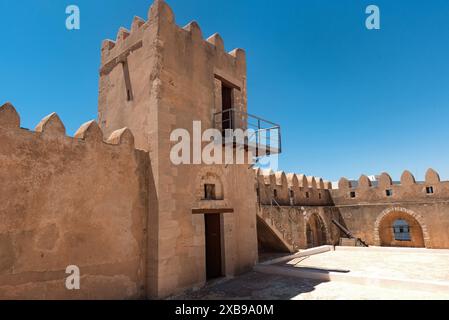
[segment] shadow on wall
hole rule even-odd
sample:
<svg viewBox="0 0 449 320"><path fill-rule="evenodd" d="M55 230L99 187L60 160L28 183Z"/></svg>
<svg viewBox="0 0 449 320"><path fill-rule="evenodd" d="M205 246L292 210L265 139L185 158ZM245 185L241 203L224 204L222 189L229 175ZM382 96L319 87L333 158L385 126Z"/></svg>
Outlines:
<svg viewBox="0 0 449 320"><path fill-rule="evenodd" d="M284 242L279 239L279 238L267 224L258 216L257 221L258 246L259 252L259 256L263 254L290 254L290 249L286 246Z"/></svg>
<svg viewBox="0 0 449 320"><path fill-rule="evenodd" d="M322 219L318 214L314 213L310 217L306 222L306 232L307 248L313 248L328 244L327 237L327 233L325 225Z"/></svg>
<svg viewBox="0 0 449 320"><path fill-rule="evenodd" d="M405 247L424 248L425 244L423 230L419 222L411 215L405 212L397 211L393 211L383 218L380 223L378 229L381 246L392 247Z"/></svg>

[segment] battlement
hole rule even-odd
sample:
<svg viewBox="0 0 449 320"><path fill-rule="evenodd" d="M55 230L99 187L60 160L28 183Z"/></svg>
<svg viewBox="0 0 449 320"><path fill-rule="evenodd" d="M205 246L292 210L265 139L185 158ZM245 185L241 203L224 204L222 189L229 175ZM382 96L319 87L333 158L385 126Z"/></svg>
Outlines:
<svg viewBox="0 0 449 320"><path fill-rule="evenodd" d="M99 107L98 123L105 133L109 134L121 127L129 127L134 134L136 146L153 153L152 158L157 159L159 150L170 145L169 135L156 129L162 121L167 126L191 130L193 121L202 121L202 128L215 128L214 115L229 109L235 109L233 122L236 128L246 128L247 119L246 70L246 58L244 50L238 48L227 53L223 39L217 32L205 39L198 23L193 21L182 27L176 25L174 13L165 1L156 0L149 9L147 22L138 16L134 18L130 29L122 27L118 29L116 40L103 40L100 74ZM230 90L223 94L223 87ZM166 144L161 143L160 139L166 140ZM186 114L182 118L178 114Z"/></svg>
<svg viewBox="0 0 449 320"><path fill-rule="evenodd" d="M152 45L152 36L158 38L161 34L156 30L163 25L172 27L177 31L184 33L195 41L201 41L206 48L212 53L220 54L235 62L245 62L245 50L238 48L226 53L223 37L216 33L207 38L203 38L203 34L199 25L195 20L182 27L176 25L174 12L164 0L155 0L148 12L148 20L146 21L140 17L134 16L130 29L124 27L120 27L115 40L107 39L103 41L101 50L102 62L101 74L109 73L111 66L122 62L129 54L145 45Z"/></svg>
<svg viewBox="0 0 449 320"><path fill-rule="evenodd" d="M60 139L70 141L74 143L94 145L99 144L106 146L117 147L121 146L130 149L134 149L134 137L131 131L127 128L114 131L109 137L105 138L102 131L96 122L92 120L84 124L78 129L73 138L66 135L66 128L57 114L53 113L43 118L36 127L34 132L20 127L20 117L15 108L9 101L0 107L0 129L5 131L5 133L20 134L40 139L51 140Z"/></svg>
<svg viewBox="0 0 449 320"><path fill-rule="evenodd" d="M11 298L18 292L9 288L24 286L32 288L20 293L21 298L74 299L140 299L146 296L146 278L141 271L147 260L146 232L149 213L149 182L152 178L149 153L134 148L134 135L126 128L114 132L106 138L96 122L90 121L81 126L73 137L68 137L63 123L55 112L42 119L33 132L20 127L20 117L11 102L0 106L0 236L2 243L8 250L1 252L1 268L0 298ZM89 277L83 280L83 290L68 291L62 286L48 291L49 283L64 282L64 270L71 264L75 264L82 270L89 270ZM118 266L112 275L110 271L111 265ZM35 273L32 279L26 276L31 272ZM38 297L35 292L43 292Z"/></svg>
<svg viewBox="0 0 449 320"><path fill-rule="evenodd" d="M402 175L399 183L394 183L392 177L387 173L382 173L376 182L371 181L366 175L362 175L356 183L353 183L346 178L341 178L338 184L338 189L332 191L332 197L336 205L345 205L371 203L407 202L422 202L444 200L449 200L449 181L441 181L439 174L434 169L428 169L424 182L417 182L415 178L411 172L405 170Z"/></svg>
<svg viewBox="0 0 449 320"><path fill-rule="evenodd" d="M259 200L262 205L297 206L322 206L331 205L332 201L330 195L330 191L332 188L332 183L319 177L307 176L303 174L286 173L282 171L278 172L274 172L270 170L255 169L255 173L257 181L257 187Z"/></svg>

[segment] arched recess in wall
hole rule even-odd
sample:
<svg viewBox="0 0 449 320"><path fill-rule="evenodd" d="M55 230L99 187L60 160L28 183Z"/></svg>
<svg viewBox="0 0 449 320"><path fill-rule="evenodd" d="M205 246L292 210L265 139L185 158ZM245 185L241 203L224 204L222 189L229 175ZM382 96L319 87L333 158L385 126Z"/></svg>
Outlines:
<svg viewBox="0 0 449 320"><path fill-rule="evenodd" d="M210 168L205 168L199 172L196 183L197 189L196 194L198 200L225 200L225 186L222 180L223 174L222 170L218 168L214 167L208 167Z"/></svg>
<svg viewBox="0 0 449 320"><path fill-rule="evenodd" d="M321 246L327 244L330 237L329 231L324 221L318 212L313 212L306 215L305 220L305 236L307 248L312 248Z"/></svg>
<svg viewBox="0 0 449 320"><path fill-rule="evenodd" d="M378 246L395 247L413 247L417 248L421 247L431 248L431 244L427 226L422 216L411 210L400 207L393 207L382 211L375 222L374 233L374 245ZM400 232L404 232L406 236L402 238L399 230L395 229L399 221L406 226L404 230L400 230Z"/></svg>

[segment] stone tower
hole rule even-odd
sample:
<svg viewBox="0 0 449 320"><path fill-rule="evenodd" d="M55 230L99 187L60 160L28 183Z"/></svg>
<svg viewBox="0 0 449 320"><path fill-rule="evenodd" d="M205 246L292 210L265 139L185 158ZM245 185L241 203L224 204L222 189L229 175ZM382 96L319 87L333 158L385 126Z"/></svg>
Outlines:
<svg viewBox="0 0 449 320"><path fill-rule="evenodd" d="M106 136L119 128L128 127L134 134L136 147L148 151L151 159L153 173L149 180L150 187L148 221L148 240L147 279L148 295L152 297L163 297L187 288L204 284L210 278L235 275L250 270L257 261L257 240L256 219L257 205L254 173L248 164L238 165L207 165L203 164L175 165L170 161L170 151L175 143L170 141L171 132L176 129L186 129L193 138L193 121L201 121L202 130L215 127L217 114L222 118L226 117L223 112L232 108L233 127L246 128L246 63L245 52L239 48L226 53L222 38L216 33L204 41L199 25L194 21L182 28L175 24L175 17L170 7L164 1L156 0L150 8L148 21L135 17L130 31L123 28L119 30L116 41L104 40L102 47L102 63L100 73L99 123ZM221 118L220 125L226 126Z"/></svg>

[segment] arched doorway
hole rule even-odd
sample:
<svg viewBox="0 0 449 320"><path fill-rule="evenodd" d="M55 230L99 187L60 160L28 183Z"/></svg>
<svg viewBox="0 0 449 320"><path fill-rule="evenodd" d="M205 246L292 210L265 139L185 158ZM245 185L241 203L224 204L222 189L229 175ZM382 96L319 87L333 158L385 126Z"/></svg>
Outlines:
<svg viewBox="0 0 449 320"><path fill-rule="evenodd" d="M399 210L391 209L381 215L376 223L377 239L378 245L388 247L403 247L422 248L426 247L426 242L425 231L416 214L411 214L406 210Z"/></svg>
<svg viewBox="0 0 449 320"><path fill-rule="evenodd" d="M318 214L314 213L310 217L306 222L306 230L307 248L312 248L321 246L327 244L326 228L324 223L321 218Z"/></svg>

